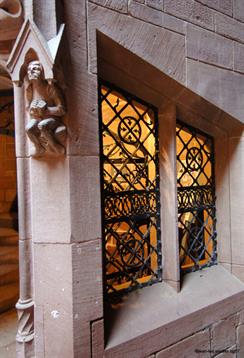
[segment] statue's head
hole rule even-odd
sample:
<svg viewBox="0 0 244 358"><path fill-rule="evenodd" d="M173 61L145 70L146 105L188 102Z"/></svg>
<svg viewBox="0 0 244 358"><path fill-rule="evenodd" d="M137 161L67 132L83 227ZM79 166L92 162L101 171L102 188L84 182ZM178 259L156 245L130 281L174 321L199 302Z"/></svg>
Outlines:
<svg viewBox="0 0 244 358"><path fill-rule="evenodd" d="M41 79L45 76L44 75L43 67L40 62L41 61L35 60L29 63L27 70L28 79L31 81L32 80L36 80Z"/></svg>

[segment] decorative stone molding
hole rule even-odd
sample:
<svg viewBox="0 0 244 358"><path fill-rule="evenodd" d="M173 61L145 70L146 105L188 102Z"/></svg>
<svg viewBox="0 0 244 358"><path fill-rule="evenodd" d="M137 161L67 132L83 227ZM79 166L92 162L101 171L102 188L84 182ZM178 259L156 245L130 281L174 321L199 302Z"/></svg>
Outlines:
<svg viewBox="0 0 244 358"><path fill-rule="evenodd" d="M29 154L34 157L41 157L45 155L61 155L65 154L65 144L67 131L63 119L66 112L62 93L60 89L57 85L57 80L54 72L58 50L60 45L64 29L64 25L62 25L57 36L47 42L33 21L27 19L20 32L8 61L7 66L13 81L17 86L25 85L26 101L26 114L28 118L28 123L26 127L26 132L29 138L34 145L34 150Z"/></svg>

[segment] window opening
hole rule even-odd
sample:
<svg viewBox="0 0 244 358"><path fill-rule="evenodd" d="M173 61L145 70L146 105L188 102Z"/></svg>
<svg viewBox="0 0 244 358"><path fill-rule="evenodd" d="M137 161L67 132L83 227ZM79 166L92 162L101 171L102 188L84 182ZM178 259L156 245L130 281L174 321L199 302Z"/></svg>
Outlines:
<svg viewBox="0 0 244 358"><path fill-rule="evenodd" d="M178 213L178 222L181 270L184 272L197 270L217 263L216 240L216 218L215 195L214 162L214 145L213 138L192 127L186 125L178 121L176 132L177 158L177 179Z"/></svg>
<svg viewBox="0 0 244 358"><path fill-rule="evenodd" d="M101 153L101 177L103 225L104 259L106 292L111 299L120 297L122 293L127 292L137 287L142 287L161 280L161 257L160 224L159 177L158 152L158 129L157 112L154 107L142 101L104 81L99 81L99 90L100 133Z"/></svg>

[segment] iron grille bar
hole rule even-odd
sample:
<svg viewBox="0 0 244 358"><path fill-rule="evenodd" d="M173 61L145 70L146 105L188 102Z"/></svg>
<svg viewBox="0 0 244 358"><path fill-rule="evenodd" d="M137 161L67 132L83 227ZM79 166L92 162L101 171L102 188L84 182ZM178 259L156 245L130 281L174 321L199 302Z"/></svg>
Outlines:
<svg viewBox="0 0 244 358"><path fill-rule="evenodd" d="M103 224L103 240L105 276L105 291L110 300L114 302L125 293L139 287L150 285L160 280L162 276L160 229L159 165L158 154L158 124L156 108L107 82L99 78L99 91L98 95L99 113L101 173L102 210Z"/></svg>
<svg viewBox="0 0 244 358"><path fill-rule="evenodd" d="M181 268L182 272L194 271L217 263L217 244L216 221L215 190L214 163L214 142L212 137L195 128L178 121L176 130L177 152L177 186L178 208L178 221L179 239Z"/></svg>

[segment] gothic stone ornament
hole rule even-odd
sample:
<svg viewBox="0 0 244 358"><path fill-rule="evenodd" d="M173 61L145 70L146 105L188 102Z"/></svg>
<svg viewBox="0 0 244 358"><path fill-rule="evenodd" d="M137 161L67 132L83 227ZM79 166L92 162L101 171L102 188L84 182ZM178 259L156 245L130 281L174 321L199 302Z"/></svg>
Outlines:
<svg viewBox="0 0 244 358"><path fill-rule="evenodd" d="M29 62L27 70L28 84L26 90L26 95L27 109L29 116L29 121L26 127L26 133L34 145L34 152L30 154L33 157L41 157L46 154L55 155L61 155L65 154L65 149L66 127L63 122L62 119L65 114L65 107L63 97L60 90L53 82L49 83L44 77L43 65L37 60Z"/></svg>

